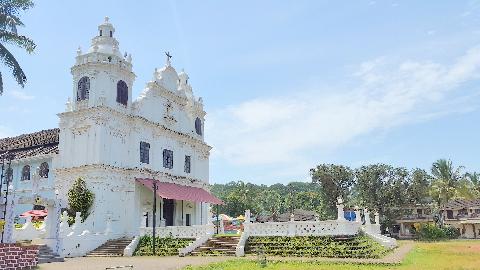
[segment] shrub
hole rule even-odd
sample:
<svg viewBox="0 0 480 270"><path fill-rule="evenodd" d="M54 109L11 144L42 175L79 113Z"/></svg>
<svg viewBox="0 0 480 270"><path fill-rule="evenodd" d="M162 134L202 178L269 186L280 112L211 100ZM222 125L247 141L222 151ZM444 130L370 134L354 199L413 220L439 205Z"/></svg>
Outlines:
<svg viewBox="0 0 480 270"><path fill-rule="evenodd" d="M417 235L419 240L430 241L437 241L441 240L458 238L460 234L458 230L458 229L455 228L450 226L446 226L441 228L433 224L422 224L417 232Z"/></svg>
<svg viewBox="0 0 480 270"><path fill-rule="evenodd" d="M368 237L366 236L359 236L348 238L337 238L329 236L298 236L294 237L272 236L266 237L249 237L245 249L246 254L256 254L261 248L265 255L275 256L318 257L360 258L379 258L384 256L388 251L387 249Z"/></svg>
<svg viewBox="0 0 480 270"><path fill-rule="evenodd" d="M76 212L81 212L82 223L84 222L89 215L89 211L94 201L94 194L87 187L85 182L82 178L78 178L68 192L68 202L70 207L68 212L69 216L69 223L74 220Z"/></svg>
<svg viewBox="0 0 480 270"><path fill-rule="evenodd" d="M156 243L155 256L171 256L178 255L178 249L184 248L194 241L194 239L186 239L167 237L166 238L156 237ZM153 251L153 247L152 236L148 235L145 235L140 238L139 243L134 253L134 256L151 256Z"/></svg>

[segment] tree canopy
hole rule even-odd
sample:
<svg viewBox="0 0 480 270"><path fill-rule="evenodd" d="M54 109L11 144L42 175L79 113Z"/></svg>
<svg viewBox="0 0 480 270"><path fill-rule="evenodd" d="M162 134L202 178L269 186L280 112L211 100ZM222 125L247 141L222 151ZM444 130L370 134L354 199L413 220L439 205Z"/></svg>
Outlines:
<svg viewBox="0 0 480 270"><path fill-rule="evenodd" d="M310 170L312 182L292 182L288 184L258 185L241 181L212 185L212 192L227 204L219 207L220 212L234 217L243 214L245 209L250 209L253 214L267 214L272 215L284 213L291 213L295 209L300 209L316 211L322 219L335 219L337 198L342 197L347 208L352 208L356 206L380 212L381 222L384 226L392 225L405 206L425 205L435 203L438 210L445 203L454 198L463 198L467 199L480 197L480 191L479 174L475 172L462 173L463 167L455 167L450 160L440 159L433 163L430 174L425 170L417 168L409 170L403 167L396 167L385 164L377 164L367 165L352 169L347 166L332 164L321 164Z"/></svg>
<svg viewBox="0 0 480 270"><path fill-rule="evenodd" d="M19 18L21 12L32 8L34 5L33 1L29 0L0 0L0 60L7 68L11 70L13 76L17 82L22 87L24 87L27 80L27 78L23 70L14 55L7 49L6 45L12 45L23 49L28 53L32 53L36 46L33 40L23 35L19 35L17 31L17 27L24 26L23 22ZM0 74L0 96L3 92L3 79L1 71Z"/></svg>

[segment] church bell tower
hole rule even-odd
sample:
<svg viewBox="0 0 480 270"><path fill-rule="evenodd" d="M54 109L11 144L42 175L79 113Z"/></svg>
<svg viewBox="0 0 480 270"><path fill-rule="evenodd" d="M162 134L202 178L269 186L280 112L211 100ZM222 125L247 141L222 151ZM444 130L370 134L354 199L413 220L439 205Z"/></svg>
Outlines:
<svg viewBox="0 0 480 270"><path fill-rule="evenodd" d="M132 94L132 86L136 75L132 71L132 57L126 53L122 54L119 49L119 43L115 37L115 29L109 21L109 17L105 17L105 21L99 25L97 35L92 40L89 50L84 54L80 48L78 48L75 65L71 69L71 73L73 77L73 87L71 104L69 106L71 110L80 110L100 106L107 106L113 109L123 111L128 110L131 104Z"/></svg>

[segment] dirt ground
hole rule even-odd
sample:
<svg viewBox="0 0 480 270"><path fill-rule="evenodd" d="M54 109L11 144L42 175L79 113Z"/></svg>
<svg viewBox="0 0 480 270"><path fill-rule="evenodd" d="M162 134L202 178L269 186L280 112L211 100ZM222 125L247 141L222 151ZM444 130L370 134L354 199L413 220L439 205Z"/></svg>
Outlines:
<svg viewBox="0 0 480 270"><path fill-rule="evenodd" d="M132 269L137 270L148 270L152 269L159 270L172 270L181 269L188 265L197 266L204 265L215 262L225 261L234 257L194 257L188 256L190 257L89 257L67 258L66 257L65 262L58 262L38 265L40 270L55 270L59 269L74 270L100 270L100 269L104 270L110 267L115 267L133 265L133 268L128 267L115 269L123 269L128 270Z"/></svg>

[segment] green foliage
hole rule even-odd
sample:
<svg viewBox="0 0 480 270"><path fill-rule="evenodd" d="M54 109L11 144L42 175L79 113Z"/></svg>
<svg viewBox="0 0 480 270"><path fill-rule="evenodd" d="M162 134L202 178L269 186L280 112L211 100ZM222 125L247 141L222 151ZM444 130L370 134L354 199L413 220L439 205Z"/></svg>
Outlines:
<svg viewBox="0 0 480 270"><path fill-rule="evenodd" d="M384 256L388 250L368 237L364 236L359 236L351 238L341 239L337 239L333 237L320 237L316 236L294 237L289 237L272 236L268 237L250 237L247 242L246 251L247 254L257 254L257 249L261 247L266 255L273 256L280 256L284 257L288 256L305 257L328 257L351 258L378 258Z"/></svg>
<svg viewBox="0 0 480 270"><path fill-rule="evenodd" d="M155 246L156 246L155 253L156 256L174 256L178 255L178 250L186 247L194 241L194 239L185 239L173 238L169 237L165 238L156 237ZM140 237L139 243L134 253L134 256L152 256L153 250L153 245L152 236L147 235Z"/></svg>
<svg viewBox="0 0 480 270"><path fill-rule="evenodd" d="M416 234L417 234L419 240L428 241L436 241L448 239L453 239L457 238L461 235L460 234L459 230L455 228L450 226L438 227L433 224L421 224Z"/></svg>
<svg viewBox="0 0 480 270"><path fill-rule="evenodd" d="M323 202L327 217L331 219L336 219L336 208L337 198L340 197L348 204L350 197L351 189L355 183L354 172L348 167L340 165L328 164L320 164L316 168L309 170L312 178L312 182L320 185Z"/></svg>
<svg viewBox="0 0 480 270"><path fill-rule="evenodd" d="M455 168L450 160L440 159L433 163L431 171L434 179L432 183L431 192L432 196L440 206L446 203L457 195L461 195L457 193L457 188L460 188L461 180L465 177L461 173L462 167Z"/></svg>
<svg viewBox="0 0 480 270"><path fill-rule="evenodd" d="M267 214L291 212L292 209L299 208L307 210L314 210L321 214L323 210L322 203L322 197L319 185L311 183L297 182L292 182L287 185L277 184L269 186L263 185L256 185L239 181L237 182L230 182L226 184L214 184L211 189L212 193L224 201L225 205L218 206L220 213L224 213L235 217L244 214L246 209L250 209L253 214ZM217 210L214 208L214 212Z"/></svg>
<svg viewBox="0 0 480 270"><path fill-rule="evenodd" d="M81 213L82 222L84 222L89 215L89 211L94 201L94 194L87 187L85 182L82 178L78 178L74 183L70 190L68 191L69 215L69 223L74 221L76 211Z"/></svg>
<svg viewBox="0 0 480 270"><path fill-rule="evenodd" d="M0 2L0 59L7 68L10 69L15 79L20 86L24 87L27 80L26 76L15 57L4 45L12 45L23 49L28 53L32 53L36 46L34 42L26 36L20 35L17 32L17 26L24 26L24 25L19 18L20 12L28 9L34 6L33 0L4 0ZM3 82L2 75L0 72L0 96L3 92Z"/></svg>

